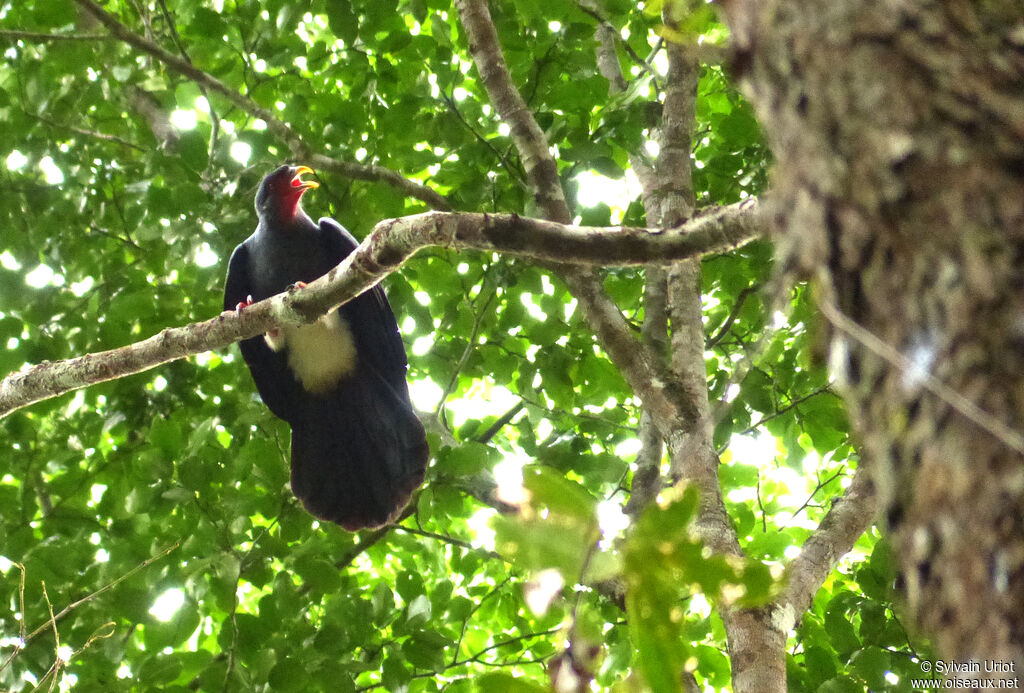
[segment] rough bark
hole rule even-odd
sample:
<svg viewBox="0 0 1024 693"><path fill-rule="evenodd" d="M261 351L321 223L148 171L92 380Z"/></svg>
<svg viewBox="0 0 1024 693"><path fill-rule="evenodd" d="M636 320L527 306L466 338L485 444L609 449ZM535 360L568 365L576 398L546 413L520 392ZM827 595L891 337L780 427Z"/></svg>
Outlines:
<svg viewBox="0 0 1024 693"><path fill-rule="evenodd" d="M816 593L840 558L847 553L866 528L872 524L877 508L877 497L870 475L865 467L859 467L854 476L853 480L843 496L836 500L813 535L804 542L800 553L787 568L787 578L783 594L775 601L775 608L786 621L793 623L810 607Z"/></svg>
<svg viewBox="0 0 1024 693"><path fill-rule="evenodd" d="M650 319L652 309L660 321L671 315L671 349L662 344L652 351L665 357L664 370L670 376L680 410L688 414L668 437L672 480L696 485L701 490L701 505L695 524L704 542L719 553L743 555L723 502L718 479L719 460L711 442L711 417L704 360L705 340L702 319L700 261L675 262L669 273L651 266L646 272L644 340L655 343L663 328ZM668 226L693 216L695 204L691 172L691 155L699 66L690 47L668 44L669 69L661 125L658 133L659 157L652 164L640 152L630 154L630 163L639 180L648 224ZM779 615L794 621L793 613L777 603L757 610L745 610L719 605L726 630L735 691L786 691L785 645L788 629L780 625ZM667 480L660 479L661 439L652 435L656 420L645 410L639 433L643 446L637 460L627 513L638 514ZM615 52L616 32L603 21L596 30L598 67L614 94L628 87ZM831 555L824 575L801 569L794 572L812 583L812 596L830 569L870 522L870 511L864 522L847 527L853 539L833 538L835 528L823 525L814 535L819 543L837 548L841 553ZM580 5L600 20L598 8L585 0Z"/></svg>
<svg viewBox="0 0 1024 693"><path fill-rule="evenodd" d="M456 5L472 58L490 99L501 119L508 123L514 144L526 171L528 184L536 204L546 219L566 223L572 218L547 138L519 92L508 70L486 0L459 0ZM588 271L558 262L548 262L547 267L560 276L578 302L586 320L615 364L646 406L658 408L666 422L675 412L675 407L666 394L657 366L657 359L649 351L646 344L634 338L627 322L617 307L604 290L601 276L595 271Z"/></svg>
<svg viewBox="0 0 1024 693"><path fill-rule="evenodd" d="M433 212L380 222L359 249L326 275L299 292L287 292L258 303L238 315L229 312L200 323L163 330L160 334L135 344L64 361L39 364L11 374L0 382L0 417L29 404L97 383L139 372L193 354L230 345L283 324L310 322L375 285L419 250L427 246L498 251L550 260L570 258L577 262L602 264L665 262L741 245L759 235L758 205L751 202L719 209L684 226L692 233L678 229L666 231L635 228L616 229L576 227L511 215Z"/></svg>
<svg viewBox="0 0 1024 693"><path fill-rule="evenodd" d="M971 1L854 0L836 3L731 0L723 4L738 48L735 67L743 76L777 158L773 187L779 244L785 265L815 279L820 304L833 312L832 359L885 509L906 584L906 610L948 659L1015 661L1017 677L1024 668L1024 457L1020 445L1024 403L1024 9L1018 0Z"/></svg>

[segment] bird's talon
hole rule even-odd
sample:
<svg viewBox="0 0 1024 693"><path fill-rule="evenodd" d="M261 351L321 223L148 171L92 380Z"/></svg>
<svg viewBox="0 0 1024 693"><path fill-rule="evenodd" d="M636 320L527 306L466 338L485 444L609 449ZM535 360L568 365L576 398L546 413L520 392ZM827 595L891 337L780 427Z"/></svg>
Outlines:
<svg viewBox="0 0 1024 693"><path fill-rule="evenodd" d="M237 314L241 314L244 308L246 308L252 305L254 301L251 295L247 295L245 302L238 302L235 309Z"/></svg>
<svg viewBox="0 0 1024 693"><path fill-rule="evenodd" d="M302 281L298 281L288 287L288 292L292 292L296 290L306 288L307 284Z"/></svg>

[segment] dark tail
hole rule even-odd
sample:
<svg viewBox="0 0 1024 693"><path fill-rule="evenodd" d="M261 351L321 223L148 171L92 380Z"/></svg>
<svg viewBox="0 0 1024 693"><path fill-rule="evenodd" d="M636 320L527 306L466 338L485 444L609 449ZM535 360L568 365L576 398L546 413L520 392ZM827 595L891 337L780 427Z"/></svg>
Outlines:
<svg viewBox="0 0 1024 693"><path fill-rule="evenodd" d="M318 518L336 523L350 531L382 525L394 519L404 508L413 491L422 483L430 453L423 428L408 402L373 370L364 368L351 376L326 397L308 395L303 407L304 414L292 424L291 484L293 491L309 512Z"/></svg>

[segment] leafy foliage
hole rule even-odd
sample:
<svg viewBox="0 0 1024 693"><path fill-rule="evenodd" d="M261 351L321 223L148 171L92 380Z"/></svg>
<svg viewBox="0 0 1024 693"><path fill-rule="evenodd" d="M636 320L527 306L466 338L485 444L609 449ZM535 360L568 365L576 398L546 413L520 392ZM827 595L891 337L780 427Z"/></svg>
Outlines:
<svg viewBox="0 0 1024 693"><path fill-rule="evenodd" d="M411 516L395 529L356 536L312 522L287 491L287 429L260 404L235 350L209 353L32 406L0 420L1 687L17 691L57 682L74 690L541 691L571 642L601 689L675 691L682 667L716 690L730 685L724 631L712 605L728 599L762 600L856 467L843 411L822 369L807 357L814 347L806 290L793 291L787 316L770 314L761 292L772 269L768 245L759 242L703 263L708 385L722 412L715 432L728 510L750 561L741 566L708 554L689 532L695 496L647 509L624 542L616 528L637 448L638 401L595 341L566 288L542 269L516 259L435 251L422 254L386 282L409 349L415 402L442 422L430 437L436 460ZM0 312L0 371L116 347L218 313L226 258L253 227L252 195L262 174L293 154L263 121L115 39L72 40L103 31L65 0L0 2L0 30L54 34L53 38L0 36L6 56L0 71ZM452 6L432 0L110 1L104 6L134 31L177 53L292 126L312 152L392 169L445 195L457 210L531 212L521 161L487 99ZM645 222L627 158L650 139L664 76L660 18L617 0L600 5L623 39L619 55L631 87L613 97L593 58L595 17L572 3L493 2L492 11L513 77L559 155L559 171L575 213L587 224ZM793 690L907 690L913 648L890 606L893 569L885 548L872 533L829 579L791 636L790 679ZM763 191L767 153L749 107L716 65L701 73L694 148L695 184L701 205L732 202ZM306 205L364 235L378 220L426 210L388 185L321 173L322 186ZM483 472L514 479L519 471L529 500L520 516L500 516L467 492L460 481ZM606 288L631 321L642 321L643 270L608 269ZM714 41L725 31L702 11L685 28ZM530 598L553 569L562 581L537 607ZM607 585L614 577L630 586L624 611Z"/></svg>

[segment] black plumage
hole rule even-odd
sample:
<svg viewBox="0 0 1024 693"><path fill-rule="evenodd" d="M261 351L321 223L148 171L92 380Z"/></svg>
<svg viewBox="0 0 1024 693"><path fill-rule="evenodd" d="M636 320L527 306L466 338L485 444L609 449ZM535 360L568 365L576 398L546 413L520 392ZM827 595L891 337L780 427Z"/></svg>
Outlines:
<svg viewBox="0 0 1024 693"><path fill-rule="evenodd" d="M292 429L291 489L313 515L351 530L382 525L396 518L423 479L429 454L423 428L411 406L406 378L407 359L396 321L383 289L378 285L308 326L289 327L239 342L241 351L264 402L275 415L289 423ZM282 166L265 177L255 197L259 223L254 233L235 248L230 261L225 288L225 309L236 309L279 293L297 282L310 282L326 273L357 247L357 241L333 219L323 218L316 223L301 209L301 194L319 184L300 179L310 168Z"/></svg>

